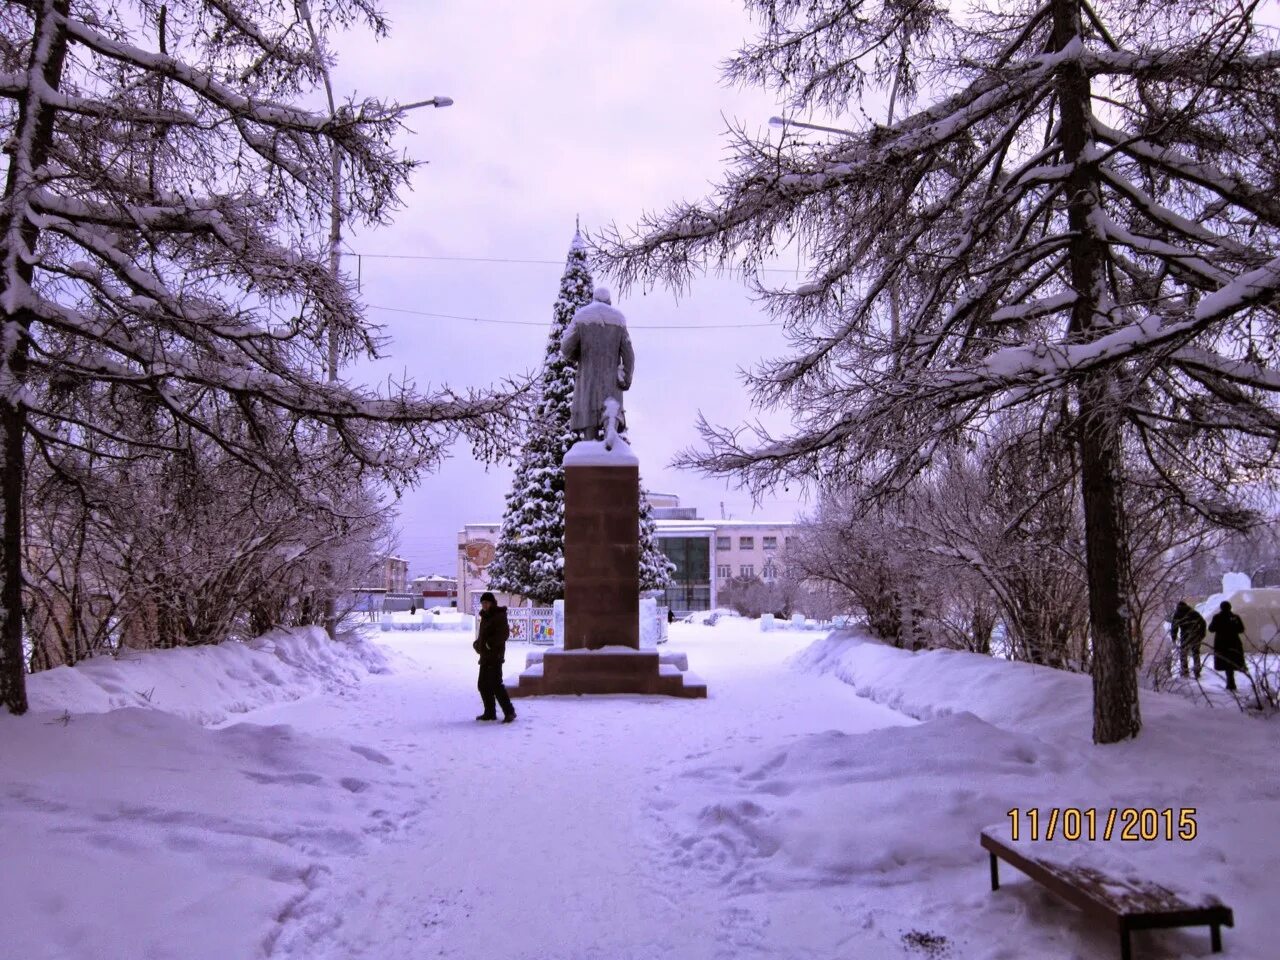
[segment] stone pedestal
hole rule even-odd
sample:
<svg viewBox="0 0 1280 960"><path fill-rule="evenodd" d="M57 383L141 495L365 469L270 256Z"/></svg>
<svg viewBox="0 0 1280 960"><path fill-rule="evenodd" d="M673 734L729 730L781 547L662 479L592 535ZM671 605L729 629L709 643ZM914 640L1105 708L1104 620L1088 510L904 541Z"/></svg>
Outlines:
<svg viewBox="0 0 1280 960"><path fill-rule="evenodd" d="M638 649L639 572L638 515L639 481L638 464L570 466L566 456L565 525L565 650L596 649L606 646L622 646Z"/></svg>
<svg viewBox="0 0 1280 960"><path fill-rule="evenodd" d="M563 650L547 650L536 664L532 662L508 692L514 697L550 694L625 693L658 694L686 697L706 697L706 684L668 664L661 664L657 650L639 650L639 489L638 461L621 439L608 451L601 442L579 442L565 456L565 585Z"/></svg>

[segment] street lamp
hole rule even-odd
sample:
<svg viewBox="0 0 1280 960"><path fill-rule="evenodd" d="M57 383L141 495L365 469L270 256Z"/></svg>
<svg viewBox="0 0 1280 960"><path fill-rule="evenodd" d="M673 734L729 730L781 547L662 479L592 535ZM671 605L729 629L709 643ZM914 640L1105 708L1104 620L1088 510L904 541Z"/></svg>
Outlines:
<svg viewBox="0 0 1280 960"><path fill-rule="evenodd" d="M856 136L856 132L843 129L803 122L788 118L773 116L768 121L770 125L779 127L794 126L839 134L846 136Z"/></svg>
<svg viewBox="0 0 1280 960"><path fill-rule="evenodd" d="M335 139L331 141L331 197L329 251L329 264L331 273L335 279L339 276L341 256L341 151ZM453 99L446 96L438 96L403 105L395 105L381 113L363 119L374 120L395 117L421 107L445 108L453 105ZM328 329L327 380L336 382L338 371L338 344L331 324ZM324 78L331 116L337 116L327 65L324 69ZM312 30L313 43L317 37Z"/></svg>
<svg viewBox="0 0 1280 960"><path fill-rule="evenodd" d="M331 139L331 199L329 245L329 265L332 276L336 279L340 273L341 251L341 151L335 139ZM296 0L298 15L306 23L315 59L320 66L331 119L336 121L339 115L334 96L332 80L328 65L320 50L318 34L314 26L308 0ZM423 107L445 108L453 105L453 98L446 96L436 96L429 99L393 107L365 120L375 120L398 116L409 111ZM332 322L326 324L327 340L327 381L332 382L338 379L338 345Z"/></svg>

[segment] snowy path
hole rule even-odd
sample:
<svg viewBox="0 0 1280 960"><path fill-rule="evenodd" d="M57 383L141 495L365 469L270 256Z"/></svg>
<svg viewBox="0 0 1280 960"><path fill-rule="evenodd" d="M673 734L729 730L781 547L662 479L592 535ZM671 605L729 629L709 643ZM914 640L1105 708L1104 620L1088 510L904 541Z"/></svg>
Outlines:
<svg viewBox="0 0 1280 960"><path fill-rule="evenodd" d="M634 698L551 698L517 701L520 718L513 726L475 723L474 660L465 639L434 634L396 636L392 641L404 656L393 675L372 679L340 700L299 702L255 711L254 723L288 723L304 732L341 737L384 753L400 768L397 776L420 784L419 810L397 834L365 856L335 861L285 919L272 955L319 960L370 957L391 960L428 957L579 958L730 957L763 945L767 915L744 907L742 898L690 859L731 859L743 851L680 847L661 819L682 789L681 771L738 745L764 750L834 727L848 733L914 721L859 698L839 680L788 671L782 661L813 640L812 635L779 635L767 645L718 644L702 629L696 642L672 644L688 651L692 668L711 678L712 698L704 702ZM523 648L513 644L509 674L523 661Z"/></svg>

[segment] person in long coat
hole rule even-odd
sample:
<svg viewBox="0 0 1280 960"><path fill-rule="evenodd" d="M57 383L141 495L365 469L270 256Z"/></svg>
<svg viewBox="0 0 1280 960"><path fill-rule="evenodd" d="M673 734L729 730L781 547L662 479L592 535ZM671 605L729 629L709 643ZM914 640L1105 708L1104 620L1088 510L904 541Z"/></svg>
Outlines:
<svg viewBox="0 0 1280 960"><path fill-rule="evenodd" d="M1172 641L1179 654L1181 676L1186 677L1188 673L1188 654L1191 655L1195 678L1199 680L1201 673L1201 646L1206 636L1206 622L1199 612L1184 601L1178 601L1170 622Z"/></svg>
<svg viewBox="0 0 1280 960"><path fill-rule="evenodd" d="M619 412L617 429L620 433L626 428L622 410L622 393L630 387L634 370L634 353L623 313L611 306L611 295L605 287L599 287L594 292L592 302L577 310L562 336L561 350L564 357L576 365L576 376L571 408L570 428L588 440L597 440L601 426L605 399L613 398L618 404Z"/></svg>
<svg viewBox="0 0 1280 960"><path fill-rule="evenodd" d="M1222 600L1219 611L1209 622L1208 628L1213 634L1214 670L1226 672L1226 689L1230 691L1236 690L1234 672L1238 671L1248 674L1244 659L1242 636L1245 632L1244 623L1238 615L1232 612L1231 603Z"/></svg>
<svg viewBox="0 0 1280 960"><path fill-rule="evenodd" d="M497 605L495 596L489 591L481 595L478 636L472 646L479 656L479 673L477 685L484 708L482 714L475 718L479 721L496 721L495 703L503 709L503 723L510 723L517 717L503 681L502 670L509 630L506 608Z"/></svg>

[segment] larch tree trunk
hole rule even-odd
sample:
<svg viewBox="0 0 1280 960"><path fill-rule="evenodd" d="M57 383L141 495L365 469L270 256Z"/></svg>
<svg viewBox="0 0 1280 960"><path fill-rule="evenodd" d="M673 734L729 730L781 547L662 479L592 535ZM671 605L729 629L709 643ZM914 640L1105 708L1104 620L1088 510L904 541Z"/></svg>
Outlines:
<svg viewBox="0 0 1280 960"><path fill-rule="evenodd" d="M1127 542L1121 496L1123 485L1121 418L1114 373L1107 369L1081 376L1076 391L1090 621L1093 655L1091 659L1094 700L1093 742L1112 743L1136 736L1141 728L1137 684ZM1069 260L1072 284L1077 297L1070 322L1072 335L1085 341L1099 336L1110 322L1105 309L1110 300L1104 269L1105 240L1096 236L1091 220L1099 202L1101 185L1092 149L1090 80L1081 65L1069 61L1058 70L1057 88L1064 159L1074 167L1068 183ZM1080 0L1052 0L1054 49L1061 50L1084 39Z"/></svg>
<svg viewBox="0 0 1280 960"><path fill-rule="evenodd" d="M41 96L41 89L58 89L67 48L66 20L71 0L47 0L35 15L29 74L39 75L43 85L31 81L21 99L0 216L0 248L3 252L3 271L0 275L0 308L4 331L0 340L0 441L3 447L3 476L0 482L0 503L3 507L4 540L0 566L0 702L13 714L24 714L28 708L23 644L24 630L23 595L23 507L25 476L26 409L22 395L28 364L32 315L24 300L35 271L26 253L34 253L39 231L22 212L25 194L36 186L36 175L49 156L55 112Z"/></svg>

